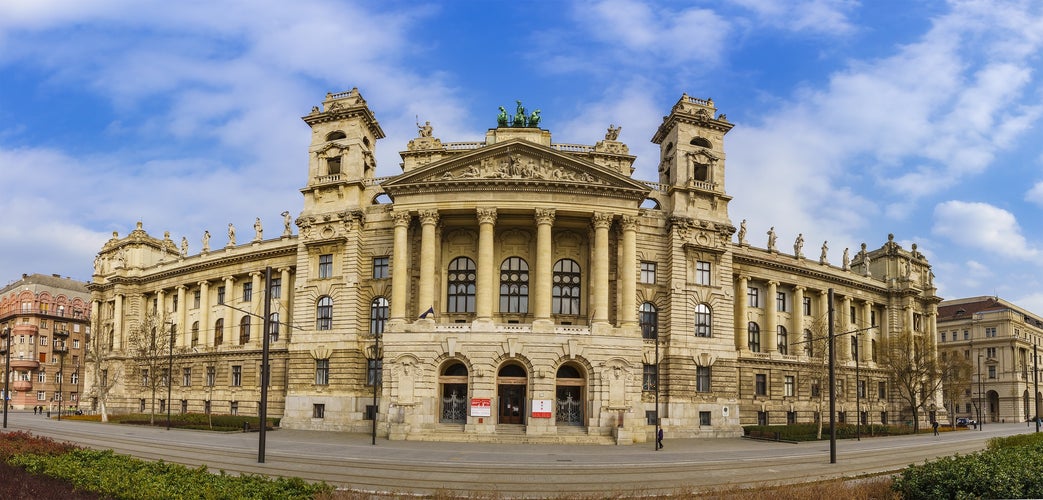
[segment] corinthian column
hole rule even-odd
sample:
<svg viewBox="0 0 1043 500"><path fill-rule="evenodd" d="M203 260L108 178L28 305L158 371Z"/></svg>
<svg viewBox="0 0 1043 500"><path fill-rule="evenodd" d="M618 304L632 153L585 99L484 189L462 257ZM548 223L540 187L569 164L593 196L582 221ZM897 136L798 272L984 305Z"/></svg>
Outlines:
<svg viewBox="0 0 1043 500"><path fill-rule="evenodd" d="M637 218L632 216L622 216L621 223L623 231L622 246L622 257L619 266L618 274L622 282L622 291L621 310L618 315L618 323L622 326L632 326L637 324L636 295L636 281L637 267L636 244Z"/></svg>
<svg viewBox="0 0 1043 500"><path fill-rule="evenodd" d="M608 235L613 216L606 213L595 213L593 217L594 235L594 265L593 278L592 323L604 323L608 321L609 263L609 248Z"/></svg>
<svg viewBox="0 0 1043 500"><path fill-rule="evenodd" d="M536 209L535 218L537 225L535 288L535 305L534 312L536 321L542 320L550 321L551 309L553 271L552 246L552 227L555 217L555 209Z"/></svg>
<svg viewBox="0 0 1043 500"><path fill-rule="evenodd" d="M768 281L767 291L765 299L766 319L765 331L766 337L766 345L763 352L778 352L778 319L777 296L777 288L780 282L774 281Z"/></svg>
<svg viewBox="0 0 1043 500"><path fill-rule="evenodd" d="M478 258L477 266L475 308L477 321L492 322L492 310L493 296L495 292L494 279L496 268L494 260L494 227L497 216L496 208L477 208L477 214L479 225Z"/></svg>
<svg viewBox="0 0 1043 500"><path fill-rule="evenodd" d="M747 317L748 289L749 276L739 276L736 280L736 285L734 303L735 316L734 320L735 328L735 346L737 350L744 351L749 350L748 339L748 325L749 321Z"/></svg>
<svg viewBox="0 0 1043 500"><path fill-rule="evenodd" d="M417 315L422 314L434 305L435 258L437 246L436 235L436 227L439 217L438 210L425 210L420 212L421 230L420 279L418 294Z"/></svg>
<svg viewBox="0 0 1043 500"><path fill-rule="evenodd" d="M405 210L391 213L394 220L394 233L392 263L392 298L390 306L391 320L404 320L406 315L407 291L409 280L408 235L408 228L412 216Z"/></svg>

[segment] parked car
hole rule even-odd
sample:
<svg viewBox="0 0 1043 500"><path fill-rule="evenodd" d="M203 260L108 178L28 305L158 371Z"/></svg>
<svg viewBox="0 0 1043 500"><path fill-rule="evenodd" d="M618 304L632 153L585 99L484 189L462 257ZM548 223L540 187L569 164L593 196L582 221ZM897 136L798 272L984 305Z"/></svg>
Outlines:
<svg viewBox="0 0 1043 500"><path fill-rule="evenodd" d="M968 427L969 423L970 423L968 418L957 418L956 421L956 426L961 427Z"/></svg>

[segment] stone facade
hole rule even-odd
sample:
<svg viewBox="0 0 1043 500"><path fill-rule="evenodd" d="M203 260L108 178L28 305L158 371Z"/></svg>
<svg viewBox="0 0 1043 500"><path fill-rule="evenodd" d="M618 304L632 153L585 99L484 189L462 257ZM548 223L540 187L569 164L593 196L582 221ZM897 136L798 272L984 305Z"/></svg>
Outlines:
<svg viewBox="0 0 1043 500"><path fill-rule="evenodd" d="M0 289L0 333L10 333L10 358L0 353L0 370L9 374L10 406L15 409L30 409L39 405L49 411L56 411L63 400L65 408L78 406L84 384L83 380L86 340L90 333L89 317L90 299L87 283L56 275L26 274L20 279ZM6 350L8 338L0 337L0 350ZM9 372L6 365L8 358L10 362ZM0 394L5 388L0 384Z"/></svg>
<svg viewBox="0 0 1043 500"><path fill-rule="evenodd" d="M1043 321L1039 316L998 297L973 297L946 301L940 303L938 323L939 335L938 351L943 355L962 356L970 362L969 388L956 398L954 417L971 419L983 422L1020 422L1034 419L1043 400L1038 384L1040 344L1043 339Z"/></svg>
<svg viewBox="0 0 1043 500"><path fill-rule="evenodd" d="M191 255L138 229L125 239L113 238L101 252L92 287L101 333L112 337L111 359L124 357L121 344L153 303L185 333L177 338L189 383L172 388L186 410L257 412L260 365L258 334L240 344L232 334L215 343L216 321L260 332L264 269L274 268L281 285L268 304L280 314L273 356L269 412L289 427L376 433L395 439L495 440L520 435L535 441L630 443L650 440L657 415L671 437L739 436L743 424L814 421L818 414L822 371L808 368L822 353L805 353L802 337L825 332L826 291L834 288L838 332L860 330L862 383L885 386L861 407L867 421L900 417L901 406L886 387L886 377L872 356L874 343L903 330L933 337L937 299L926 259L892 241L831 265L825 247L818 259L778 252L773 233L766 249L751 245L728 217L724 136L733 127L711 101L682 95L651 138L661 149L658 183L632 179L634 159L613 126L595 145L555 144L550 132L521 119L489 129L483 142L443 142L428 124L402 151L401 175L376 178L375 147L384 134L358 90L329 95L303 119L312 131L303 208L296 220L298 233ZM841 411L855 412L854 357L840 345ZM109 407L133 409L141 389L127 383L114 388ZM205 380L207 365L216 370L214 385ZM242 379L229 375L236 365Z"/></svg>

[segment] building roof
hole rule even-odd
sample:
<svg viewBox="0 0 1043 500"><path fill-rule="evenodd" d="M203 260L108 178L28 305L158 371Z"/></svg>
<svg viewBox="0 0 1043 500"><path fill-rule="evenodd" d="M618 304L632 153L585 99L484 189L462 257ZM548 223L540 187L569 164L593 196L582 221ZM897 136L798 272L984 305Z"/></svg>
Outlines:
<svg viewBox="0 0 1043 500"><path fill-rule="evenodd" d="M994 296L976 297L944 301L939 305L937 323L949 321L960 321L974 318L974 314L1008 310L1013 311L1023 316L1025 322L1038 327L1043 327L1043 322L1038 318L1039 316L1023 309L1001 298Z"/></svg>
<svg viewBox="0 0 1043 500"><path fill-rule="evenodd" d="M35 274L23 274L22 279L13 282L0 289L0 295L12 290L28 286L58 289L80 294L89 295L88 283L76 280L66 277L64 278L57 274L47 275L33 273Z"/></svg>

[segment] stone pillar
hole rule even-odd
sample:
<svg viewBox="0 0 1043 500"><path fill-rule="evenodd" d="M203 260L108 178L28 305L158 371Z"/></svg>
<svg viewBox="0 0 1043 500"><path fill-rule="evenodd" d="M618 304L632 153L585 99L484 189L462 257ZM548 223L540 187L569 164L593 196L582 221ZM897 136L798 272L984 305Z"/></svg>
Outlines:
<svg viewBox="0 0 1043 500"><path fill-rule="evenodd" d="M551 309L553 270L552 239L552 227L555 217L555 209L536 209L535 218L537 226L535 288L534 321L551 322Z"/></svg>
<svg viewBox="0 0 1043 500"><path fill-rule="evenodd" d="M765 302L766 300L765 309L766 313L764 335L765 333L764 352L774 353L778 351L778 319L777 296L778 281L768 281Z"/></svg>
<svg viewBox="0 0 1043 500"><path fill-rule="evenodd" d="M209 286L208 281L202 281L198 283L200 290L200 327L202 334L201 342L204 347L208 347L213 346L214 332L213 326L210 321Z"/></svg>
<svg viewBox="0 0 1043 500"><path fill-rule="evenodd" d="M831 307L829 300L828 290L819 290L818 310L821 312L819 314L825 327L822 332L813 332L813 335L820 335L827 336L827 341L823 343L828 350L828 330L829 326L828 321L829 307ZM834 338L834 348L836 341ZM824 353L828 356L828 352Z"/></svg>
<svg viewBox="0 0 1043 500"><path fill-rule="evenodd" d="M280 286L279 309L278 308L279 315L278 336L279 340L288 341L289 331L289 325L293 319L290 316L289 300L292 288L290 281L291 277L290 268L279 268L280 276Z"/></svg>
<svg viewBox="0 0 1043 500"><path fill-rule="evenodd" d="M168 318L166 314L165 301L165 291L161 289L156 291L156 303L154 314L159 322L167 322L173 318Z"/></svg>
<svg viewBox="0 0 1043 500"><path fill-rule="evenodd" d="M266 296L265 284L262 280L263 273L259 271L250 272L252 292L250 303L248 309L253 315L251 318L251 337L250 342L259 346L264 344L262 335L266 333L264 330L263 305L264 301L269 301L272 299Z"/></svg>
<svg viewBox="0 0 1043 500"><path fill-rule="evenodd" d="M479 225L478 258L477 266L475 308L476 306L476 321L487 323L492 323L493 299L497 287L494 284L496 273L496 268L494 246L494 229L497 213L495 208L477 208L477 214Z"/></svg>
<svg viewBox="0 0 1043 500"><path fill-rule="evenodd" d="M790 332L791 340L791 344L801 346L796 352L791 351L790 354L801 355L805 352L809 344L805 343L804 330L804 297L805 287L797 285L794 289L792 318L791 327L794 331ZM797 345L793 342L802 342Z"/></svg>
<svg viewBox="0 0 1043 500"><path fill-rule="evenodd" d="M621 223L623 232L622 245L622 256L617 274L622 282L621 292L623 296L621 302L621 307L617 323L623 326L634 326L638 325L636 301L637 259L636 244L637 218L632 216L622 216Z"/></svg>
<svg viewBox="0 0 1043 500"><path fill-rule="evenodd" d="M871 345L875 330L870 328L872 325L871 321L872 317L872 309L873 303L870 301L865 301L863 305L863 323L862 328L867 328L861 333L859 346L860 352L860 361L864 362L872 360Z"/></svg>
<svg viewBox="0 0 1043 500"><path fill-rule="evenodd" d="M408 296L409 275L408 229L411 219L411 215L403 210L391 213L395 223L394 232L392 263L392 299L390 305L390 319L401 321L405 319Z"/></svg>
<svg viewBox="0 0 1043 500"><path fill-rule="evenodd" d="M746 351L749 349L748 342L748 325L749 321L747 317L748 291L748 285L749 277L745 276L740 276L736 279L735 302L734 308L735 312L735 345L737 350Z"/></svg>
<svg viewBox="0 0 1043 500"><path fill-rule="evenodd" d="M224 300L226 305L222 306L224 310L224 327L223 331L224 339L224 343L237 346L239 342L238 337L239 334L238 323L235 319L235 308L227 307L233 303L234 289L234 277L230 276L224 278L225 295Z"/></svg>
<svg viewBox="0 0 1043 500"><path fill-rule="evenodd" d="M844 296L842 300L841 313L841 319L839 329L836 333L840 334L852 331L856 326L850 321L852 301L850 296ZM837 345L837 352L838 360L853 360L853 353L851 347L851 339L854 333L841 336Z"/></svg>
<svg viewBox="0 0 1043 500"><path fill-rule="evenodd" d="M188 305L186 295L187 286L179 284L176 288L176 295L178 303L178 310L177 319L180 341L180 346L186 347L191 345L190 329L187 324L187 315Z"/></svg>
<svg viewBox="0 0 1043 500"><path fill-rule="evenodd" d="M595 213L593 217L594 233L594 262L592 299L592 323L604 323L608 321L609 264L609 248L608 235L613 215L605 213Z"/></svg>
<svg viewBox="0 0 1043 500"><path fill-rule="evenodd" d="M434 291L436 254L438 247L436 231L439 215L437 210L425 210L420 212L421 230L420 277L418 292L418 299L416 315L418 316L434 306Z"/></svg>
<svg viewBox="0 0 1043 500"><path fill-rule="evenodd" d="M114 294L114 301L113 334L114 339L113 344L113 350L121 350L124 345L124 303L125 297L121 294Z"/></svg>

